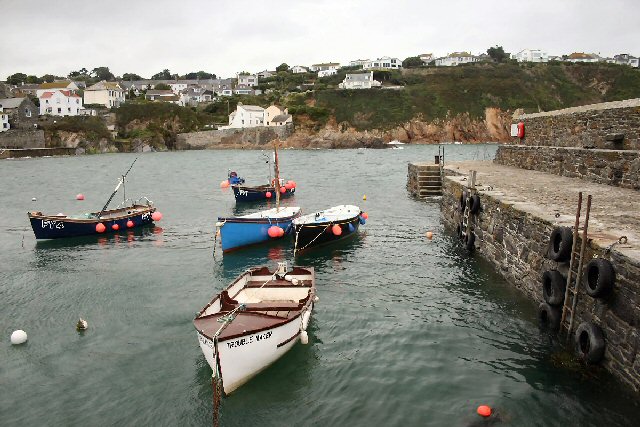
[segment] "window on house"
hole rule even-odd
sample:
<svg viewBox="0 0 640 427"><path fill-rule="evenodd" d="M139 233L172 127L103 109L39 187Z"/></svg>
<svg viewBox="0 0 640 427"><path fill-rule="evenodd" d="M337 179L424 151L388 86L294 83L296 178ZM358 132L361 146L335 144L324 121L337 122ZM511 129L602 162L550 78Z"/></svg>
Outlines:
<svg viewBox="0 0 640 427"><path fill-rule="evenodd" d="M58 97L58 99L56 99L56 103L59 104L61 103L61 101Z"/></svg>
<svg viewBox="0 0 640 427"><path fill-rule="evenodd" d="M71 109L72 108L68 107L68 112L71 113Z"/></svg>
<svg viewBox="0 0 640 427"><path fill-rule="evenodd" d="M29 108L25 108L24 112L26 117L31 117L31 110Z"/></svg>
<svg viewBox="0 0 640 427"><path fill-rule="evenodd" d="M62 111L62 110L63 109L59 108L57 110L60 115Z"/></svg>

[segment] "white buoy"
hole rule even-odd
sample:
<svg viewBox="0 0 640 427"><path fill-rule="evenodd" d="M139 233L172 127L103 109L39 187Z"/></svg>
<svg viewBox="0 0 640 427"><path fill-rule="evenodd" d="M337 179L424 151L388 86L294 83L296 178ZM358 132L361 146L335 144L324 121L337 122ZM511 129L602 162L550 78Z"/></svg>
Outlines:
<svg viewBox="0 0 640 427"><path fill-rule="evenodd" d="M318 302L319 301L319 297L317 296L318 295L314 296L314 302Z"/></svg>
<svg viewBox="0 0 640 427"><path fill-rule="evenodd" d="M78 321L76 326L77 330L81 331L82 330L86 330L88 327L88 322L85 320L81 318Z"/></svg>
<svg viewBox="0 0 640 427"><path fill-rule="evenodd" d="M32 199L32 201L36 201L37 200L34 196Z"/></svg>
<svg viewBox="0 0 640 427"><path fill-rule="evenodd" d="M13 345L17 345L25 343L27 340L27 335L25 331L21 330L15 330L11 335L11 339L10 337L11 342Z"/></svg>
<svg viewBox="0 0 640 427"><path fill-rule="evenodd" d="M301 343L305 345L308 344L309 341L308 334L306 331L301 331L300 336Z"/></svg>

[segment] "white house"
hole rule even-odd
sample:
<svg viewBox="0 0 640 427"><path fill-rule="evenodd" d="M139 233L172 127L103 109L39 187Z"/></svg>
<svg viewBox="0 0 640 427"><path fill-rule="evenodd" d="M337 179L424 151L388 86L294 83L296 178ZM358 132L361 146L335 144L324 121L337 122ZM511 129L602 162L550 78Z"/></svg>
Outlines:
<svg viewBox="0 0 640 427"><path fill-rule="evenodd" d="M547 53L539 49L525 49L513 55L512 54L512 59L516 59L519 62L548 62L549 58Z"/></svg>
<svg viewBox="0 0 640 427"><path fill-rule="evenodd" d="M473 63L479 61L478 57L474 56L467 52L454 52L445 57L436 59L436 66L455 66L468 63Z"/></svg>
<svg viewBox="0 0 640 427"><path fill-rule="evenodd" d="M373 87L377 87L381 86L381 83L373 79L373 72L371 71L367 73L351 74L346 74L345 78L342 83L339 84L339 88L344 89L369 89Z"/></svg>
<svg viewBox="0 0 640 427"><path fill-rule="evenodd" d="M250 87L257 86L259 82L259 79L257 75L248 75L238 74L237 77L237 85L240 86L246 86Z"/></svg>
<svg viewBox="0 0 640 427"><path fill-rule="evenodd" d="M6 131L10 129L9 118L8 114L4 112L4 108L0 105L0 132L2 132Z"/></svg>
<svg viewBox="0 0 640 427"><path fill-rule="evenodd" d="M326 77L337 74L337 70L335 69L327 69L329 70L324 70L318 71L318 76L319 78Z"/></svg>
<svg viewBox="0 0 640 427"><path fill-rule="evenodd" d="M577 62L597 62L601 59L598 55L594 54L588 54L580 52L574 52L568 56L567 61L576 63Z"/></svg>
<svg viewBox="0 0 640 427"><path fill-rule="evenodd" d="M295 74L308 72L308 70L306 67L300 66L296 65L298 66L291 67L290 70Z"/></svg>
<svg viewBox="0 0 640 427"><path fill-rule="evenodd" d="M257 77L260 79L261 78L268 78L272 77L278 73L275 71L270 71L265 69L265 70L262 71L257 73Z"/></svg>
<svg viewBox="0 0 640 427"><path fill-rule="evenodd" d="M264 110L264 122L266 126L282 126L292 122L292 116L288 112L288 108L281 109L279 106L272 105Z"/></svg>
<svg viewBox="0 0 640 427"><path fill-rule="evenodd" d="M41 84L36 91L36 97L40 98L41 95L45 92L55 90L67 90L76 93L79 89L75 82L69 81L56 81L58 82L45 83Z"/></svg>
<svg viewBox="0 0 640 427"><path fill-rule="evenodd" d="M615 63L621 65L628 65L632 67L636 68L640 67L639 59L636 57L632 56L629 54L619 54L614 56L614 57L611 61L607 61L610 62Z"/></svg>
<svg viewBox="0 0 640 427"><path fill-rule="evenodd" d="M435 60L435 59L432 53L427 53L419 55L420 60L422 61L424 65L428 65L431 62Z"/></svg>
<svg viewBox="0 0 640 427"><path fill-rule="evenodd" d="M118 83L114 82L101 81L87 88L84 92L84 104L101 104L108 108L114 107L118 107L125 102L125 90Z"/></svg>
<svg viewBox="0 0 640 427"><path fill-rule="evenodd" d="M258 106L248 105L243 105L242 103L238 103L236 110L229 115L229 125L221 128L222 129L237 128L242 128L264 126L264 108Z"/></svg>
<svg viewBox="0 0 640 427"><path fill-rule="evenodd" d="M339 63L323 63L319 64L314 64L308 68L312 72L317 72L325 70L329 70L332 69L337 70L341 67Z"/></svg>
<svg viewBox="0 0 640 427"><path fill-rule="evenodd" d="M75 116L79 115L79 110L83 110L82 98L70 90L54 90L50 91L46 91L39 96L40 108L40 115L71 116Z"/></svg>
<svg viewBox="0 0 640 427"><path fill-rule="evenodd" d="M354 60L350 61L349 66L352 67L357 67L355 66L363 67L365 63L370 62L370 60L368 59L356 59L358 60Z"/></svg>
<svg viewBox="0 0 640 427"><path fill-rule="evenodd" d="M148 90L145 94L145 99L153 101L166 102L177 104L180 104L180 97L174 93L170 90L157 90Z"/></svg>
<svg viewBox="0 0 640 427"><path fill-rule="evenodd" d="M363 64L363 69L367 70L376 69L397 69L402 68L402 62L399 58L383 57L375 60L369 61Z"/></svg>

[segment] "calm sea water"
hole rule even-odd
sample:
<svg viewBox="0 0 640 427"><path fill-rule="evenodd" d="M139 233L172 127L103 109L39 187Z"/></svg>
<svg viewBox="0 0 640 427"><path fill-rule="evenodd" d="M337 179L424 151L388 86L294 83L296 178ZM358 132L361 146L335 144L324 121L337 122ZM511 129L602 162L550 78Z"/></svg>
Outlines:
<svg viewBox="0 0 640 427"><path fill-rule="evenodd" d="M338 204L358 204L370 217L357 239L305 254L296 263L315 266L319 298L311 321L309 345L298 345L271 367L222 402L221 421L224 426L452 426L485 425L474 412L478 404L489 404L500 412L499 426L577 426L636 425L640 412L636 397L603 372L585 374L553 363L558 347L553 338L538 330L534 305L506 283L481 258L469 257L443 227L438 204L410 199L405 188L408 161L433 160L438 147L418 146L399 150L281 151L282 176L298 181L296 197L287 201L309 212ZM247 267L292 259L292 248L283 242L226 255L212 254L215 217L248 212L254 208L236 208L232 193L218 189L229 168L256 184L264 181L269 171L259 151L201 151L141 154L128 179L127 196L149 196L165 216L155 227L129 234L69 241L36 242L27 220L26 211L77 213L99 210L135 156L127 154L0 161L0 426L60 425L69 426L134 425L202 426L211 424L212 404L211 371L200 352L192 322L195 312ZM447 161L492 158L495 146L447 146ZM11 346L9 336L14 329L23 329L30 335L27 345ZM74 330L79 315L90 323L85 334ZM423 237L429 229L435 233L432 242ZM75 201L76 193L84 193L86 201Z"/></svg>

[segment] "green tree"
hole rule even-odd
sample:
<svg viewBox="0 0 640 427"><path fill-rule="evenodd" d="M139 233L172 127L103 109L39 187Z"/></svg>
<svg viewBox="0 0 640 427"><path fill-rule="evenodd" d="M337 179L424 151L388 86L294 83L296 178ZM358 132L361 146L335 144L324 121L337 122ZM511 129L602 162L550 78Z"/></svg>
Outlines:
<svg viewBox="0 0 640 427"><path fill-rule="evenodd" d="M508 59L508 56L504 51L502 46L498 46L496 45L495 47L491 47L487 50L487 54L495 61L501 63L499 62L503 62L506 59Z"/></svg>
<svg viewBox="0 0 640 427"><path fill-rule="evenodd" d="M50 74L45 74L39 79L41 80L48 83L53 82L57 80L61 80L63 78Z"/></svg>
<svg viewBox="0 0 640 427"><path fill-rule="evenodd" d="M215 79L216 75L212 73L208 73L203 71L199 71L197 72L192 72L185 74L182 78L190 80L201 79Z"/></svg>
<svg viewBox="0 0 640 427"><path fill-rule="evenodd" d="M7 79L7 83L11 84L12 85L18 85L22 84L26 81L28 76L26 74L22 73L16 73L12 75L10 75Z"/></svg>
<svg viewBox="0 0 640 427"><path fill-rule="evenodd" d="M169 70L168 69L164 69L164 70L152 76L151 79L156 80L168 80L172 79L172 76Z"/></svg>
<svg viewBox="0 0 640 427"><path fill-rule="evenodd" d="M171 88L168 84L162 83L155 85L155 90L171 90Z"/></svg>
<svg viewBox="0 0 640 427"><path fill-rule="evenodd" d="M35 84L43 83L42 82L42 80L36 76L34 75L29 75L28 77L27 75L26 83Z"/></svg>
<svg viewBox="0 0 640 427"><path fill-rule="evenodd" d="M140 75L133 73L125 73L122 75L122 79L127 81L138 80L142 80L142 78Z"/></svg>
<svg viewBox="0 0 640 427"><path fill-rule="evenodd" d="M92 70L91 72L91 76L96 78L97 80L101 81L103 80L110 81L114 80L115 76L110 72L109 68L105 66L100 66L102 67L97 67Z"/></svg>
<svg viewBox="0 0 640 427"><path fill-rule="evenodd" d="M403 68L413 68L422 66L423 64L422 60L419 57L415 56L413 57L409 57L405 59L402 63Z"/></svg>
<svg viewBox="0 0 640 427"><path fill-rule="evenodd" d="M285 63L283 63L276 67L276 71L278 72L283 71L288 71L290 67Z"/></svg>

